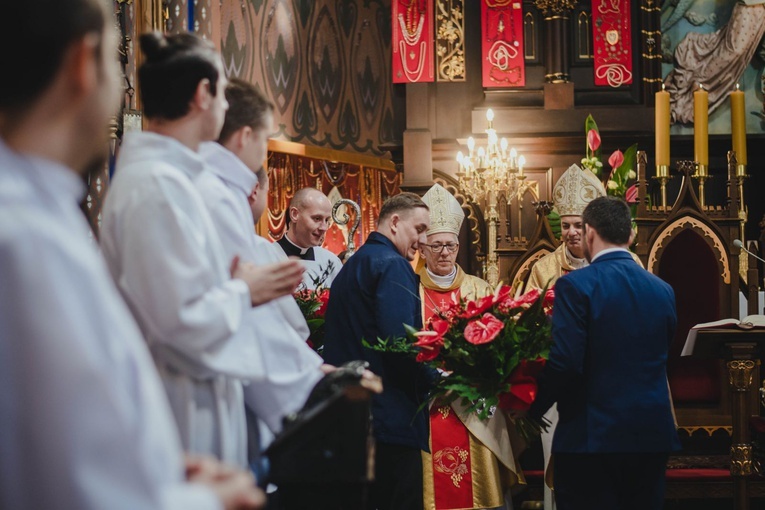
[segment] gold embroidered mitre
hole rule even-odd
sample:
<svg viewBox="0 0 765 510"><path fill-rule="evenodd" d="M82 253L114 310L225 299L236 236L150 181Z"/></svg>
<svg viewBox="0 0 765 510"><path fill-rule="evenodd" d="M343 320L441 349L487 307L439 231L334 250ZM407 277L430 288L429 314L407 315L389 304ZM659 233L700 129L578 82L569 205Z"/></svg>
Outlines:
<svg viewBox="0 0 765 510"><path fill-rule="evenodd" d="M600 180L591 171L582 169L575 164L568 168L557 182L553 190L553 197L555 208L560 216L581 216L586 206L594 199L599 197L606 196L606 192Z"/></svg>
<svg viewBox="0 0 765 510"><path fill-rule="evenodd" d="M434 184L422 198L430 210L430 228L427 232L428 235L433 234L447 232L459 235L460 229L465 216L463 209L457 199L448 191L438 184Z"/></svg>

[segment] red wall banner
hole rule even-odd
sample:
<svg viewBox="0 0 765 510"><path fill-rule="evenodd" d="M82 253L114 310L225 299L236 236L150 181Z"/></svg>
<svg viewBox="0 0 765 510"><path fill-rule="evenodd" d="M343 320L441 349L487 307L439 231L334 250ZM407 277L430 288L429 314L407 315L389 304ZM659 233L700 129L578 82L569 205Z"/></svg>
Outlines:
<svg viewBox="0 0 765 510"><path fill-rule="evenodd" d="M434 24L433 0L393 0L392 7L392 71L393 83L434 82Z"/></svg>
<svg viewBox="0 0 765 510"><path fill-rule="evenodd" d="M594 65L594 85L616 87L632 83L633 79L632 68L631 27L631 15L630 0L592 0L592 14Z"/></svg>
<svg viewBox="0 0 765 510"><path fill-rule="evenodd" d="M521 0L481 0L482 53L482 67L483 87L520 87L525 86L525 68L523 38L523 16Z"/></svg>

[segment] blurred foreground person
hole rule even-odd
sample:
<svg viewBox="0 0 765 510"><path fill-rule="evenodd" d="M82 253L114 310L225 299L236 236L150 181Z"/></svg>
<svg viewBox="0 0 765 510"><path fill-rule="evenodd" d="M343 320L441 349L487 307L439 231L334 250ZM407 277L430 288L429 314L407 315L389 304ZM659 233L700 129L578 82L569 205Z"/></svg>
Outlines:
<svg viewBox="0 0 765 510"><path fill-rule="evenodd" d="M82 181L90 169L104 168L108 149L107 120L116 113L122 91L117 56L117 36L108 2L97 0L31 0L5 3L0 23L0 41L9 49L0 55L2 69L29 69L0 84L0 338L0 508L18 510L253 509L263 507L264 497L249 473L233 469L207 457L185 458L164 390L139 331L117 291L89 235L89 228L78 205L86 192Z"/></svg>

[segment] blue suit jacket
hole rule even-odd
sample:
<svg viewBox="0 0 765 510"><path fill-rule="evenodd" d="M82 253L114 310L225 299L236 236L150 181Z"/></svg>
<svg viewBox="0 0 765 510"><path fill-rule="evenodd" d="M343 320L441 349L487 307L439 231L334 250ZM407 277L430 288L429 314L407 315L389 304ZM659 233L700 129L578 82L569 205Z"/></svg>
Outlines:
<svg viewBox="0 0 765 510"><path fill-rule="evenodd" d="M338 365L348 361L362 359L369 362L371 371L382 377L383 393L373 397L372 407L374 435L379 442L409 446L428 451L428 434L427 407L418 412L418 407L426 400L435 372L406 355L377 352L362 347L362 338L372 344L379 338L385 339L405 336L404 323L420 329L422 323L420 310L419 281L410 264L396 249L391 240L374 231L357 253L351 256L333 281L326 313L324 358L327 363Z"/></svg>
<svg viewBox="0 0 765 510"><path fill-rule="evenodd" d="M639 266L625 250L600 255L590 266L572 272L556 280L553 312L553 345L548 362L541 376L538 396L530 410L530 416L539 418L554 402L558 403L559 420L554 434L552 451L570 453L634 453L669 452L680 448L672 414L666 372L667 354L677 323L673 290L668 284Z"/></svg>

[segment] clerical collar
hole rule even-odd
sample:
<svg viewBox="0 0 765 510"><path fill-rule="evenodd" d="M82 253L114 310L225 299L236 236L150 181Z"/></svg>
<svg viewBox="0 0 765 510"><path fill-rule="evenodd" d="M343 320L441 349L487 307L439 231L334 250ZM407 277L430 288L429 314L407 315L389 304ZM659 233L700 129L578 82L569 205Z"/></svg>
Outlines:
<svg viewBox="0 0 765 510"><path fill-rule="evenodd" d="M443 276L435 274L426 268L428 275L434 283L438 286L442 288L447 288L451 286L455 279L457 274L457 269L455 265L452 271L447 275Z"/></svg>
<svg viewBox="0 0 765 510"><path fill-rule="evenodd" d="M287 256L296 256L303 260L315 260L314 250L313 247L306 248L302 248L298 246L289 239L286 233L277 242L283 249Z"/></svg>
<svg viewBox="0 0 765 510"><path fill-rule="evenodd" d="M576 269L580 269L588 265L586 258L577 258L565 247L566 257L572 268Z"/></svg>

